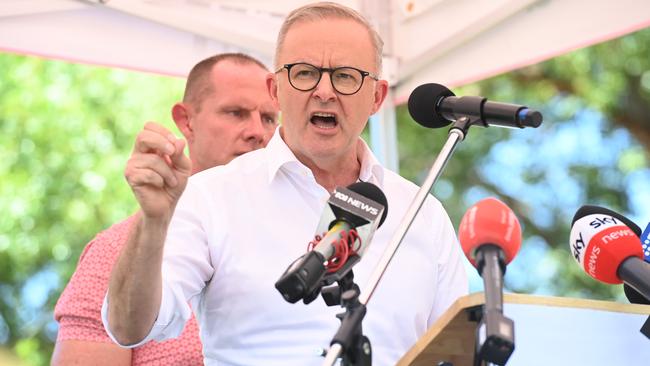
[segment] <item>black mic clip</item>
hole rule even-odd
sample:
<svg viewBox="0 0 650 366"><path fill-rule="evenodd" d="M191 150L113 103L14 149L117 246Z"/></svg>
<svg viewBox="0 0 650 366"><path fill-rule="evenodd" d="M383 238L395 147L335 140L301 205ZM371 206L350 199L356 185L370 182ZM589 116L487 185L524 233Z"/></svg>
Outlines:
<svg viewBox="0 0 650 366"><path fill-rule="evenodd" d="M341 305L342 301L342 294L349 290L354 290L360 293L360 288L354 281L354 276L352 268L360 259L360 255L349 256L345 264L340 269L335 272L327 274L323 279L322 284L321 295L328 306L332 306ZM314 299L319 294L315 293Z"/></svg>
<svg viewBox="0 0 650 366"><path fill-rule="evenodd" d="M291 264L276 283L275 286L282 295L285 300L291 303L296 303L301 299L305 305L313 302L321 293L324 300L328 306L341 305L341 294L350 289L360 289L353 281L354 276L351 268L360 261L361 257L357 254L349 256L343 265L336 272L327 273L327 267L322 264L326 260L321 253L312 250L306 253Z"/></svg>
<svg viewBox="0 0 650 366"><path fill-rule="evenodd" d="M359 286L353 281L354 277L352 267L360 261L360 256L356 255L350 256L341 268L334 272L330 273L326 273L322 265L322 255L314 251L310 251L298 259L295 263L299 263L299 266L290 265L283 275L276 283L276 287L282 294L286 301L291 303L295 303L302 299L304 304L308 304L314 301L320 293L327 306L341 305L341 297L344 292L351 289L355 289L359 292ZM298 271L294 270L295 267L301 267Z"/></svg>

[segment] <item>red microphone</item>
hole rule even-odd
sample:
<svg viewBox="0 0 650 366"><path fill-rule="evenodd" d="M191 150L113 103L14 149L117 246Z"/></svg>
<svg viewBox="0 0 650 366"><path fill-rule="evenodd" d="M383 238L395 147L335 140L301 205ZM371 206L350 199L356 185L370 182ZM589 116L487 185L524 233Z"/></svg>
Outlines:
<svg viewBox="0 0 650 366"><path fill-rule="evenodd" d="M503 315L503 277L508 263L515 257L521 245L521 228L518 220L510 208L500 201L494 198L488 198L480 201L470 208L462 218L459 228L459 241L467 258L476 267L484 282L485 300L482 318L477 329L476 355L482 360L504 366L514 350L514 322Z"/></svg>
<svg viewBox="0 0 650 366"><path fill-rule="evenodd" d="M484 245L494 245L498 247L503 251L504 257L504 266L510 263L519 251L521 244L521 230L519 222L512 210L502 202L495 198L487 198L480 201L473 206L466 212L461 221L459 228L459 240L465 255L472 264L478 268L476 263L477 249Z"/></svg>
<svg viewBox="0 0 650 366"><path fill-rule="evenodd" d="M619 284L624 282L650 300L650 264L644 261L643 250L638 236L619 218L597 206L583 206L575 213L570 234L570 249L575 259L587 274L599 281L611 284Z"/></svg>

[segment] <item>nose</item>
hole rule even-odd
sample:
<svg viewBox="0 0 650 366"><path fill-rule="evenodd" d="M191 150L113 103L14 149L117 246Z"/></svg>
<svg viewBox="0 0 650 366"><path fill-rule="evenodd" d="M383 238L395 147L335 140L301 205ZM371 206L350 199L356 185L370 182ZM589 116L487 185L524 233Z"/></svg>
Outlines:
<svg viewBox="0 0 650 366"><path fill-rule="evenodd" d="M263 147L267 143L270 136L260 113L256 112L252 112L250 116L249 120L247 121L243 136L244 140L248 143L254 148L258 148Z"/></svg>
<svg viewBox="0 0 650 366"><path fill-rule="evenodd" d="M322 76L312 94L313 97L323 102L327 102L335 100L337 96L332 84L330 72L323 72Z"/></svg>

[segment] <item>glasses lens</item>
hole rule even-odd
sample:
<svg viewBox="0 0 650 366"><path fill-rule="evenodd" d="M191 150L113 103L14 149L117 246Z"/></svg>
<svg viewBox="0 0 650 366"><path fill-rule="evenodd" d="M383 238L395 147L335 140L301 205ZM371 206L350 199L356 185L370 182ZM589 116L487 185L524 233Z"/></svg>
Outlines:
<svg viewBox="0 0 650 366"><path fill-rule="evenodd" d="M291 83L296 89L305 91L313 89L316 86L320 79L320 71L315 67L311 65L307 64L295 64L290 68L289 73L289 78Z"/></svg>
<svg viewBox="0 0 650 366"><path fill-rule="evenodd" d="M360 71L352 68L343 67L335 70L332 74L332 81L334 88L342 94L352 94L356 92L360 89L363 80L363 76Z"/></svg>

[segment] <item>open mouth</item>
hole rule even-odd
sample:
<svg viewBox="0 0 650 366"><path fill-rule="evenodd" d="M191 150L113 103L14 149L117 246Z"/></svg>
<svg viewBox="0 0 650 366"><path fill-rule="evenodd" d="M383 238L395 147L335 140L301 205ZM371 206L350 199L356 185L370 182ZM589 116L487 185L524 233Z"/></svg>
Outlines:
<svg viewBox="0 0 650 366"><path fill-rule="evenodd" d="M335 115L331 113L317 112L312 115L310 122L317 127L324 129L332 129L336 127L338 123Z"/></svg>

